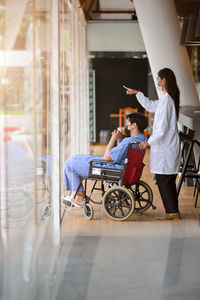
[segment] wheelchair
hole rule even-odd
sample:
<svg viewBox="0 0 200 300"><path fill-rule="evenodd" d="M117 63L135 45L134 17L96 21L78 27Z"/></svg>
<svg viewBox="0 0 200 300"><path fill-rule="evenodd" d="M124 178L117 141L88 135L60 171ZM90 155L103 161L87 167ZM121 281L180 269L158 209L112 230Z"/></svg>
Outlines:
<svg viewBox="0 0 200 300"><path fill-rule="evenodd" d="M94 211L91 203L95 204L99 204L103 206L104 211L109 218L116 221L122 221L126 220L135 212L141 214L151 207L153 209L157 209L153 204L153 194L149 185L140 179L144 166L143 159L145 154L145 150L139 147L139 143L131 142L128 147L127 157L124 164L118 163L111 161L99 160L95 159L90 161L89 174L87 178L82 178L82 179L74 196L74 199L84 181L85 181L84 188L84 196L83 205L84 215L86 219L93 219ZM94 190L100 190L102 194L102 201L97 201L93 200L92 197ZM87 183L88 179L94 181L89 195L87 195ZM108 167L100 166L106 163ZM100 187L96 186L100 180Z"/></svg>
<svg viewBox="0 0 200 300"><path fill-rule="evenodd" d="M29 217L33 213L34 205L34 197L35 193L34 188L35 179L33 166L30 165L29 168L13 169L7 169L7 177L6 196L8 209L7 211L8 221L15 221L22 220ZM46 156L42 157L38 157L37 160L36 176L37 180L37 194L38 216L39 220L49 220L51 216L51 209L50 186L50 173L48 160L50 160L50 157Z"/></svg>

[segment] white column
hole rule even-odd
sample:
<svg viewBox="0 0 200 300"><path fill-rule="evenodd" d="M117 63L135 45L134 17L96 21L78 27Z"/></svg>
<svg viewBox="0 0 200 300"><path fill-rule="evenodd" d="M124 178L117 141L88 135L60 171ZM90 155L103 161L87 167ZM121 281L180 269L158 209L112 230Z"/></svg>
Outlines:
<svg viewBox="0 0 200 300"><path fill-rule="evenodd" d="M73 5L71 6L70 15L70 31L71 47L70 52L71 50L71 54L70 75L70 157L75 154L80 152L79 151L79 145L77 135L78 130L79 132L79 127L76 122L79 122L79 108L77 104L77 84L78 84L76 80L77 76L77 49L76 28L76 22L75 11Z"/></svg>
<svg viewBox="0 0 200 300"><path fill-rule="evenodd" d="M85 44L86 32L84 28L85 24L84 23L79 23L82 17L78 13L76 8L73 4L71 8L71 27L70 31L71 47L70 87L71 92L70 97L70 156L78 153L85 154L89 154L89 118L88 114L89 106L89 99L85 92L85 89L88 89L88 81L86 81L86 55ZM76 1L74 0L74 4Z"/></svg>
<svg viewBox="0 0 200 300"><path fill-rule="evenodd" d="M176 9L174 4L174 0L135 0L134 3L145 46L152 72L155 83L156 81L157 72L162 68L167 67L173 70L176 76L178 85L180 89L180 105L196 106L199 105L199 101L191 66L185 46L180 46L180 34L181 32L177 17Z"/></svg>
<svg viewBox="0 0 200 300"><path fill-rule="evenodd" d="M60 115L59 111L60 107L59 105L60 91L60 62L59 58L60 54L60 50L59 43L60 45L59 32L59 1L55 0L57 1L52 1L52 5L51 18L52 22L51 35L52 43L51 56L51 134L52 162L51 193L52 205L53 221L52 225L53 233L53 241L55 245L59 245L60 241Z"/></svg>

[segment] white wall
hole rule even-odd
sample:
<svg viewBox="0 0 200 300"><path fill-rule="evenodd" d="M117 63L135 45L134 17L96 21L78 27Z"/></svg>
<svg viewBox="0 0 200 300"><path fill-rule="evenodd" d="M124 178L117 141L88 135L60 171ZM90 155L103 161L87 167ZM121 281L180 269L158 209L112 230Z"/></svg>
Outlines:
<svg viewBox="0 0 200 300"><path fill-rule="evenodd" d="M140 51L146 51L144 45L140 29L138 23L133 21L124 22L118 21L113 22L107 21L103 22L93 21L88 23L87 28L87 47L88 51L129 51L133 52Z"/></svg>

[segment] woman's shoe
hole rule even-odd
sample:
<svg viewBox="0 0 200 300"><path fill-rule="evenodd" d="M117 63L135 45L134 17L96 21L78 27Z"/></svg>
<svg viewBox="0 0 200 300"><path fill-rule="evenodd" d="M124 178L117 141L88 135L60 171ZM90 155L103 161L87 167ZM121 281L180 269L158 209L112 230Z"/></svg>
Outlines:
<svg viewBox="0 0 200 300"><path fill-rule="evenodd" d="M167 213L160 216L157 216L156 219L159 220L172 220L181 219L180 213L178 211L177 213L173 213L167 214Z"/></svg>

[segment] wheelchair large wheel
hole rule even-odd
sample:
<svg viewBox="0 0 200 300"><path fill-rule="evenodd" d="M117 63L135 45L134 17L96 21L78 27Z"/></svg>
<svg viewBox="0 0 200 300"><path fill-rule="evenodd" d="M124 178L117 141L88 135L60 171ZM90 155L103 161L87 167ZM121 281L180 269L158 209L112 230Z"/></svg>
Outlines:
<svg viewBox="0 0 200 300"><path fill-rule="evenodd" d="M13 220L20 220L29 217L29 216L33 211L33 195L22 188L14 188L7 191L7 197L8 215L8 219L12 221Z"/></svg>
<svg viewBox="0 0 200 300"><path fill-rule="evenodd" d="M119 186L117 187L113 187L107 190L104 195L103 198L102 204L106 214L110 218L117 221L120 221L128 219L132 214L134 210L134 199L133 195L128 189L124 187Z"/></svg>
<svg viewBox="0 0 200 300"><path fill-rule="evenodd" d="M51 218L52 214L52 210L50 201L49 201L47 202L43 205L43 206L41 210L41 218L44 220L49 220Z"/></svg>
<svg viewBox="0 0 200 300"><path fill-rule="evenodd" d="M135 184L128 187L128 188L132 193L134 197L135 201L135 211L138 212L143 212L150 208L151 206L154 208L155 208L152 203L153 203L153 194L151 189L149 185L145 182L141 180L139 182Z"/></svg>

